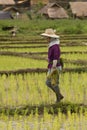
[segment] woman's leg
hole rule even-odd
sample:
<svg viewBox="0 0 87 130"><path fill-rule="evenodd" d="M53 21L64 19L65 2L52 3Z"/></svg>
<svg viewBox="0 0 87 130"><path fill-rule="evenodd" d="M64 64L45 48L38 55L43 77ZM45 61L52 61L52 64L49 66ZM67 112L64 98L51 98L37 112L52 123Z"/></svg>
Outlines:
<svg viewBox="0 0 87 130"><path fill-rule="evenodd" d="M56 102L61 102L59 101L63 99L63 95L60 93L59 82L59 73L58 76L56 78L56 83L53 87L54 90L56 94L56 100L57 98Z"/></svg>
<svg viewBox="0 0 87 130"><path fill-rule="evenodd" d="M55 86L54 87L51 83L51 79L47 78L46 83L46 84L49 88L53 90L54 93L55 91L56 97L56 102L60 102L61 99L63 99L63 97L61 93L60 94L59 83L59 78L58 78Z"/></svg>

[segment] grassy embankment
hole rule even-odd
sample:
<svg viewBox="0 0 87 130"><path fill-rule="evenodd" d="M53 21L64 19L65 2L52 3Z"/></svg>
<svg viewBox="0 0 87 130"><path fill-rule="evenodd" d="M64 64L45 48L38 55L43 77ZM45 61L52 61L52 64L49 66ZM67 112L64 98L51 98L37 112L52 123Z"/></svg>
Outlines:
<svg viewBox="0 0 87 130"><path fill-rule="evenodd" d="M5 26L17 26L19 29L19 34L22 34L34 36L39 34L39 32L43 32L44 29L48 28L52 28L56 29L58 34L82 34L82 33L86 34L87 32L87 20L77 20L79 19L75 20L70 19L68 20L42 20L38 19L40 20L28 20L30 21L26 20L27 21L23 20L4 20L6 21L1 20L0 23L0 34L8 34L8 30L7 32L2 31L2 27Z"/></svg>

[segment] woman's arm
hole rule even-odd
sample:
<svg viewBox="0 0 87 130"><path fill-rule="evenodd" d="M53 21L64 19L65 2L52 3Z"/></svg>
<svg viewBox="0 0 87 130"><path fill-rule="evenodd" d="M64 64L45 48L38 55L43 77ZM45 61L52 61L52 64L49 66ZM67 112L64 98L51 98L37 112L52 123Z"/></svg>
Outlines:
<svg viewBox="0 0 87 130"><path fill-rule="evenodd" d="M55 69L57 64L57 60L53 60L53 63L52 68Z"/></svg>

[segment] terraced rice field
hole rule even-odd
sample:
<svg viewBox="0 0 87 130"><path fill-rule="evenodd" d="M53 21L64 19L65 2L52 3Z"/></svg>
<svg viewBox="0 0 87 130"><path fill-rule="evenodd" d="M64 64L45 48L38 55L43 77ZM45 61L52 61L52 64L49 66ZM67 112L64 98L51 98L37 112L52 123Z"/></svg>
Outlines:
<svg viewBox="0 0 87 130"><path fill-rule="evenodd" d="M20 36L13 38L6 36L0 36L0 130L54 130L87 130L87 35L60 35L61 45L60 43L61 50L61 54L64 61L64 67L63 71L60 76L60 87L62 94L63 92L64 98L61 103L55 105L55 95L52 91L47 88L45 84L47 68L47 46L48 46L46 42L43 38L34 36L24 36L21 40Z"/></svg>

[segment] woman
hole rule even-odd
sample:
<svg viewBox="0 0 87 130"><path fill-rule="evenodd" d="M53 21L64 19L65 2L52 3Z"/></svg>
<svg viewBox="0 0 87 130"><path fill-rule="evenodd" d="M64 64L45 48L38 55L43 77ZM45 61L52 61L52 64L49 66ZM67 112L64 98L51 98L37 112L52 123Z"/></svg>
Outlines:
<svg viewBox="0 0 87 130"><path fill-rule="evenodd" d="M59 36L55 34L55 31L53 29L49 28L50 29L46 29L44 34L43 32L41 35L42 36L46 37L48 44L49 42L48 53L48 74L46 82L46 85L54 91L56 95L56 102L60 102L61 99L63 99L63 97L61 93L60 94L59 83L59 73L62 69L60 62L60 49L59 45L60 41L59 40Z"/></svg>

